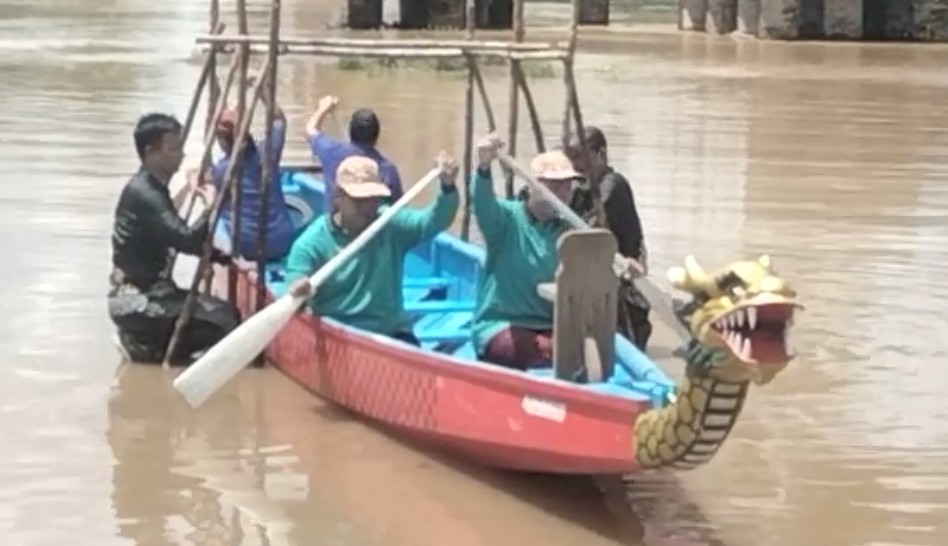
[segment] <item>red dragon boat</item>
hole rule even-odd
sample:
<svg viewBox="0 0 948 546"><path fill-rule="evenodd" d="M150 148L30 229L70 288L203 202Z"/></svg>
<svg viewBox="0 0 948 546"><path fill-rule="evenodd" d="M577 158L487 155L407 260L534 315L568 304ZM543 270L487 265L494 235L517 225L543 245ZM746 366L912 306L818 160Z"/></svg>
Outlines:
<svg viewBox="0 0 948 546"><path fill-rule="evenodd" d="M315 395L341 405L404 436L484 465L507 469L567 474L625 474L658 467L692 468L706 462L718 451L739 416L751 383L766 384L793 358L785 340L796 304L796 294L776 275L768 257L734 263L708 274L691 258L669 275L676 288L694 297L681 314L695 337L688 350L684 380L677 386L654 362L619 335L614 337L601 376L558 377L552 369L512 371L478 361L470 342L470 327L484 250L446 233L411 251L404 265L404 309L414 317L414 332L423 345L419 348L300 312L269 346L266 356L274 366ZM286 168L281 176L284 193L302 225L322 211L324 185L312 173ZM238 304L245 314L253 311L256 273L248 270L238 276ZM271 299L285 293L282 262L267 265L266 285ZM221 226L216 234L218 244L227 245L227 232Z"/></svg>

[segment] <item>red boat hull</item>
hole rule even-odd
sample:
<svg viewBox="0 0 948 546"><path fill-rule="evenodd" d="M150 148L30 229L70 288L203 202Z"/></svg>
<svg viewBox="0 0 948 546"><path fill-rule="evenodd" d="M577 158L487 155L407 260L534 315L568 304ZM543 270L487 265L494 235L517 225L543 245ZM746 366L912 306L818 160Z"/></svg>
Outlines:
<svg viewBox="0 0 948 546"><path fill-rule="evenodd" d="M615 474L635 472L639 467L632 450L634 420L639 413L648 409L650 404L600 394L490 366L474 364L361 333L300 312L266 350L270 363L315 395L333 401L361 415L392 428L400 434L453 453L482 465L514 470L568 474ZM238 303L245 315L251 310L255 289L254 273L241 273L238 282Z"/></svg>

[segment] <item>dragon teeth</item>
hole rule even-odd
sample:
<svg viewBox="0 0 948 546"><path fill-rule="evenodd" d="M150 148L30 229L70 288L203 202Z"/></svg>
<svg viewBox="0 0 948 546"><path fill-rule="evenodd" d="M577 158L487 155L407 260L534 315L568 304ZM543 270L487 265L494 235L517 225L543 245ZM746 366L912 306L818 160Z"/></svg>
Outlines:
<svg viewBox="0 0 948 546"><path fill-rule="evenodd" d="M756 329L757 321L757 308L751 307L746 310L748 329L752 330Z"/></svg>
<svg viewBox="0 0 948 546"><path fill-rule="evenodd" d="M736 323L738 328L743 328L745 321L745 315L743 310L739 309L732 315L736 315Z"/></svg>
<svg viewBox="0 0 948 546"><path fill-rule="evenodd" d="M751 361L751 352L752 347L750 337L744 337L742 343L740 347L740 358L746 361Z"/></svg>

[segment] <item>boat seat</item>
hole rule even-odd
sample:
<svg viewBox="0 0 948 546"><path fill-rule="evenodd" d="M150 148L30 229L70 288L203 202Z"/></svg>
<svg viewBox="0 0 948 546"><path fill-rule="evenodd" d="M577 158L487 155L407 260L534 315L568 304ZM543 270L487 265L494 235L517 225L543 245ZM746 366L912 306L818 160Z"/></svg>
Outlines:
<svg viewBox="0 0 948 546"><path fill-rule="evenodd" d="M614 342L618 289L612 265L617 247L613 234L604 228L569 232L561 236L557 244L560 264L556 274L555 287L546 283L537 286L538 295L554 301L554 327L553 368L557 379L587 383L600 381L611 376L615 350Z"/></svg>
<svg viewBox="0 0 948 546"><path fill-rule="evenodd" d="M475 308L475 303L471 301L441 300L435 300L431 301L416 301L404 304L405 311L412 313L444 313L467 312L473 312Z"/></svg>
<svg viewBox="0 0 948 546"><path fill-rule="evenodd" d="M451 281L450 279L442 277L426 277L406 276L403 280L403 288L426 288L445 287L449 285Z"/></svg>
<svg viewBox="0 0 948 546"><path fill-rule="evenodd" d="M440 343L463 342L471 339L472 333L469 328L463 328L459 329L447 329L429 330L420 332L416 332L416 336L421 343Z"/></svg>

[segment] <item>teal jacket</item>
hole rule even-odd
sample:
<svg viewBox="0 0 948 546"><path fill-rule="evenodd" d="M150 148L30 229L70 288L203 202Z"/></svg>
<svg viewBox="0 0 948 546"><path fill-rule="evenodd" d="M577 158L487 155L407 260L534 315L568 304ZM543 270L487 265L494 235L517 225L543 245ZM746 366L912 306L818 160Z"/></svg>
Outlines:
<svg viewBox="0 0 948 546"><path fill-rule="evenodd" d="M459 203L458 191L453 187L441 191L432 205L421 209L399 211L381 231L358 253L339 267L315 292L308 305L313 314L334 319L346 324L375 333L390 335L410 331L410 325L404 313L402 287L404 257L413 247L447 229L455 218ZM291 283L300 278L311 276L352 239L332 219L330 213L318 217L296 240L290 251L287 263L287 282Z"/></svg>
<svg viewBox="0 0 948 546"><path fill-rule="evenodd" d="M480 355L493 336L511 325L540 330L553 329L553 305L537 294L536 288L539 283L553 282L558 264L557 241L569 227L559 219L541 222L532 217L528 212L524 202L517 200L497 199L490 173L477 170L472 179L472 206L474 215L485 242L487 255L484 274L479 292L472 331L474 347Z"/></svg>

